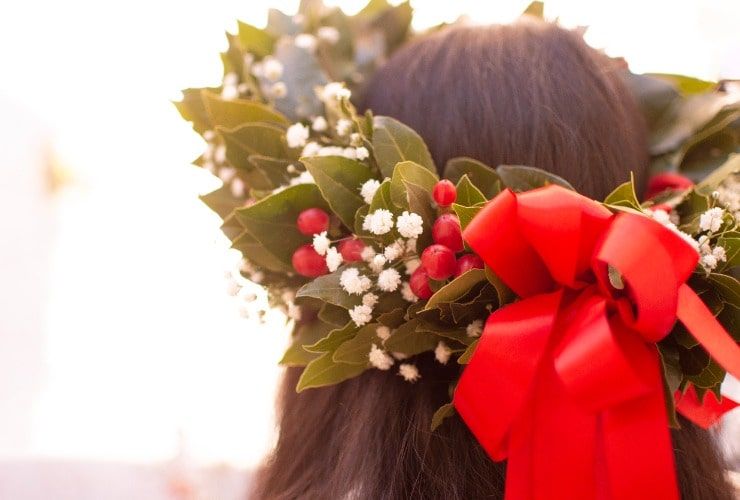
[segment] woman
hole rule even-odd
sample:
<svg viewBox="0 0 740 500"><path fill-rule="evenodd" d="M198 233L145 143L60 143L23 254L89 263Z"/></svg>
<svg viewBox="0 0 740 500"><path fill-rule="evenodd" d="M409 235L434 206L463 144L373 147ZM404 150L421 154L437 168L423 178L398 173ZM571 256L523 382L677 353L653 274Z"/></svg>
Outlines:
<svg viewBox="0 0 740 500"><path fill-rule="evenodd" d="M599 200L634 173L638 189L644 187L648 157L645 128L635 103L620 78L617 65L585 44L578 34L535 20L525 19L511 26L452 27L413 42L394 54L369 82L359 106L397 119L418 131L428 145L437 166L455 156L469 156L490 165L519 164L540 167L564 177L582 193ZM493 462L458 417L449 419L433 433L429 430L433 412L449 399L449 382L458 374L457 366L440 366L428 353L416 362L425 377L411 385L389 372L373 370L338 385L295 393L299 367L287 371L279 403L280 431L277 446L257 478L252 497L276 499L311 498L441 498L448 499L503 498L506 464ZM681 429L672 432L682 498L693 499L731 499L734 495L723 474L723 464L710 435L683 419Z"/></svg>

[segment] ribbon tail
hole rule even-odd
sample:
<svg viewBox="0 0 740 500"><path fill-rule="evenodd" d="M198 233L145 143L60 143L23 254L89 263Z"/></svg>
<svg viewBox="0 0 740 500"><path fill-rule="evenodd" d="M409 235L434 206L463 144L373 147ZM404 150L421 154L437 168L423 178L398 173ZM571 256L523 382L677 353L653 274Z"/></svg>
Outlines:
<svg viewBox="0 0 740 500"><path fill-rule="evenodd" d="M679 289L677 317L694 337L706 350L712 358L716 361L729 373L740 379L740 346L733 340L699 297L685 282Z"/></svg>
<svg viewBox="0 0 740 500"><path fill-rule="evenodd" d="M682 415L690 420L695 424L705 429L710 427L722 418L725 413L739 406L737 402L723 394L719 401L714 393L710 391L705 394L703 401L699 398L693 385L690 385L684 393L677 391L675 396L676 408Z"/></svg>

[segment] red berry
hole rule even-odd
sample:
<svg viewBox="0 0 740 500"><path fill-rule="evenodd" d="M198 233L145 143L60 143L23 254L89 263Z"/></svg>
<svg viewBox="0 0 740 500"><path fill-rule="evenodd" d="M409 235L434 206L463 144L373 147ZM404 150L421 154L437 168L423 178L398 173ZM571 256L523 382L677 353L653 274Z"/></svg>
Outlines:
<svg viewBox="0 0 740 500"><path fill-rule="evenodd" d="M456 261L454 252L446 246L438 244L433 244L428 247L422 252L421 259L422 266L424 267L431 278L437 280L443 280L448 278L455 272L456 266Z"/></svg>
<svg viewBox="0 0 740 500"><path fill-rule="evenodd" d="M447 207L456 201L456 186L450 181L445 179L437 182L433 189L433 197L437 204L442 207Z"/></svg>
<svg viewBox="0 0 740 500"><path fill-rule="evenodd" d="M362 260L361 254L363 249L365 248L365 244L359 239L354 238L341 241L339 244L339 251L345 262L353 262Z"/></svg>
<svg viewBox="0 0 740 500"><path fill-rule="evenodd" d="M445 246L449 248L454 252L459 252L463 250L463 244L461 228L458 218L453 214L448 213L440 216L435 222L432 228L432 234L434 242Z"/></svg>
<svg viewBox="0 0 740 500"><path fill-rule="evenodd" d="M316 252L311 244L305 244L297 249L292 256L292 264L297 273L306 277L314 278L328 273L328 269L324 258Z"/></svg>
<svg viewBox="0 0 740 500"><path fill-rule="evenodd" d="M323 210L319 208L309 208L300 213L297 219L297 225L298 229L302 234L310 236L328 230L329 226L329 215Z"/></svg>
<svg viewBox="0 0 740 500"><path fill-rule="evenodd" d="M455 276L459 276L464 273L474 268L479 269L484 269L484 264L482 260L478 255L474 254L467 254L460 257L457 261Z"/></svg>
<svg viewBox="0 0 740 500"><path fill-rule="evenodd" d="M423 267L419 267L410 275L409 283L411 290L415 295L421 299L429 299L433 294L433 292L429 285L429 277L427 272Z"/></svg>

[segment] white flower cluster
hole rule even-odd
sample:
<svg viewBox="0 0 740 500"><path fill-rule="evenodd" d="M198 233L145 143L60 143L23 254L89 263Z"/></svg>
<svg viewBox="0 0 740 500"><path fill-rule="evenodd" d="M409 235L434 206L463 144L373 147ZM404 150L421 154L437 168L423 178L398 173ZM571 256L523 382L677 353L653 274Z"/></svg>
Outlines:
<svg viewBox="0 0 740 500"><path fill-rule="evenodd" d="M483 330L483 320L475 320L466 326L466 335L469 337L476 337L480 336Z"/></svg>
<svg viewBox="0 0 740 500"><path fill-rule="evenodd" d="M340 284L345 291L351 295L361 295L370 289L372 285L371 281L367 276L361 275L358 269L354 267L349 267L342 272L340 276Z"/></svg>
<svg viewBox="0 0 740 500"><path fill-rule="evenodd" d="M373 212L368 214L364 219L362 229L376 235L382 235L390 232L394 225L393 215L388 209L378 209Z"/></svg>
<svg viewBox="0 0 740 500"><path fill-rule="evenodd" d="M352 96L350 90L345 87L344 83L340 82L331 82L320 88L317 92L318 97L325 103L332 103L342 99L348 99Z"/></svg>
<svg viewBox="0 0 740 500"><path fill-rule="evenodd" d="M286 138L288 147L292 148L296 148L305 146L308 139L310 135L310 131L308 127L300 123L296 123L287 128L286 134Z"/></svg>
<svg viewBox="0 0 740 500"><path fill-rule="evenodd" d="M434 351L435 355L435 359L440 363L446 365L451 357L452 351L443 341L439 341Z"/></svg>
<svg viewBox="0 0 740 500"><path fill-rule="evenodd" d="M690 235L680 230L675 223L671 221L671 215L663 210L649 210L648 215L658 222L662 224L676 233L693 248L698 252L699 248L698 242Z"/></svg>
<svg viewBox="0 0 740 500"><path fill-rule="evenodd" d="M360 188L360 194L365 202L366 204L370 204L374 198L375 194L380 186L380 182L374 179L370 179L362 184Z"/></svg>
<svg viewBox="0 0 740 500"><path fill-rule="evenodd" d="M313 141L306 143L300 155L305 157L320 156L339 156L355 160L366 160L369 156L368 148L362 147L323 146L316 142Z"/></svg>
<svg viewBox="0 0 740 500"><path fill-rule="evenodd" d="M251 73L260 80L261 84L260 86L263 93L269 97L277 99L284 98L287 94L287 86L283 81L279 81L285 71L282 63L272 56L268 56L257 62L253 62L253 55L247 54L244 61L246 67L250 68ZM246 88L240 86L239 91L246 91Z"/></svg>
<svg viewBox="0 0 740 500"><path fill-rule="evenodd" d="M372 344L370 352L368 354L368 358L371 365L378 369L383 370L389 370L394 363L393 357L388 354L383 350L379 348L374 344Z"/></svg>
<svg viewBox="0 0 740 500"><path fill-rule="evenodd" d="M727 257L725 248L718 245L712 248L710 244L709 236L703 235L699 239L700 264L704 270L708 273L716 269L720 262L725 262Z"/></svg>
<svg viewBox="0 0 740 500"><path fill-rule="evenodd" d="M715 198L725 207L727 211L731 213L736 220L740 220L740 175L737 175L727 180L717 189Z"/></svg>
<svg viewBox="0 0 740 500"><path fill-rule="evenodd" d="M725 211L720 207L712 207L700 215L699 226L702 231L708 231L712 233L719 231L723 223L723 218Z"/></svg>
<svg viewBox="0 0 740 500"><path fill-rule="evenodd" d="M411 213L405 210L398 218L396 225L401 236L408 238L416 238L423 233L423 220L421 216L415 213Z"/></svg>
<svg viewBox="0 0 740 500"><path fill-rule="evenodd" d="M404 363L399 366L399 375L403 377L407 382L416 382L421 376L417 367L414 365L408 363Z"/></svg>

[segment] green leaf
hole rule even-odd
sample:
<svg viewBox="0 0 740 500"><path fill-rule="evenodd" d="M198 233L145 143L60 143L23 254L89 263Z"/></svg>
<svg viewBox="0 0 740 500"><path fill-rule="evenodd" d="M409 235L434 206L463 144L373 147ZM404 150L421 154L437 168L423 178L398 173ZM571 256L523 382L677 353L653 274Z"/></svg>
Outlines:
<svg viewBox="0 0 740 500"><path fill-rule="evenodd" d="M307 297L312 297L348 310L361 303L361 296L348 294L342 287L340 283L341 274L346 267L341 267L337 271L318 277L307 283L297 291L296 298Z"/></svg>
<svg viewBox="0 0 740 500"><path fill-rule="evenodd" d="M457 184L456 188L457 192L456 203L462 205L469 206L473 206L480 203L484 203L486 199L482 192L475 187L470 180L467 175L464 175Z"/></svg>
<svg viewBox="0 0 740 500"><path fill-rule="evenodd" d="M270 34L263 30L242 22L238 22L238 38L242 48L246 51L252 53L261 58L271 54L273 52L274 40Z"/></svg>
<svg viewBox="0 0 740 500"><path fill-rule="evenodd" d="M322 305L322 306L318 313L318 316L321 321L336 327L342 327L350 321L350 318L346 309L327 302Z"/></svg>
<svg viewBox="0 0 740 500"><path fill-rule="evenodd" d="M445 166L443 177L454 183L458 183L463 176L467 175L471 182L482 192L486 199L491 199L497 195L501 190L501 182L499 177L492 168L476 160L467 157L451 158Z"/></svg>
<svg viewBox="0 0 740 500"><path fill-rule="evenodd" d="M717 246L721 246L725 249L726 257L726 262L722 263L721 264L720 270L726 269L730 269L736 266L740 266L740 232L734 231L723 234L717 239Z"/></svg>
<svg viewBox="0 0 740 500"><path fill-rule="evenodd" d="M431 193L438 179L436 174L419 164L412 161L403 161L395 165L391 178L391 182L390 193L393 203L399 207L408 208L409 202L407 195L407 185L412 184L417 186Z"/></svg>
<svg viewBox="0 0 740 500"><path fill-rule="evenodd" d="M305 350L302 346L313 344L327 335L333 327L321 321L316 320L309 323L298 323L295 328L291 344L284 354L279 364L286 366L305 366L313 360L317 358L317 354Z"/></svg>
<svg viewBox="0 0 740 500"><path fill-rule="evenodd" d="M301 375L296 388L296 392L301 392L306 389L327 386L336 384L359 375L366 369L366 365L351 364L345 363L337 363L333 361L331 352L325 352L319 357L308 364Z"/></svg>
<svg viewBox="0 0 740 500"><path fill-rule="evenodd" d="M453 416L456 412L453 403L447 403L436 410L432 417L431 424L431 431L434 432L443 422L447 418Z"/></svg>
<svg viewBox="0 0 740 500"><path fill-rule="evenodd" d="M403 307L399 307L391 310L391 311L383 313L378 316L378 322L382 325L387 326L391 328L396 328L401 325L404 321L405 316L407 308Z"/></svg>
<svg viewBox="0 0 740 500"><path fill-rule="evenodd" d="M523 15L528 15L533 16L539 19L544 19L544 2L540 1L534 1L530 3L522 14Z"/></svg>
<svg viewBox="0 0 740 500"><path fill-rule="evenodd" d="M218 92L219 88L190 88L182 91L183 97L182 101L173 103L183 118L187 121L192 122L194 129L201 135L207 130L212 128L209 115L202 99L202 93L207 91L210 92Z"/></svg>
<svg viewBox="0 0 740 500"><path fill-rule="evenodd" d="M458 363L463 365L468 364L472 356L476 349L480 340L479 338L474 340L474 342L470 344L462 355L458 359Z"/></svg>
<svg viewBox="0 0 740 500"><path fill-rule="evenodd" d="M534 189L548 185L553 184L572 190L576 190L565 179L541 169L527 166L511 165L502 165L496 168L496 172L506 186L511 189L518 192Z"/></svg>
<svg viewBox="0 0 740 500"><path fill-rule="evenodd" d="M675 74L655 73L651 73L646 75L670 81L684 94L694 94L707 92L711 90L716 86L716 82L701 80L697 78Z"/></svg>
<svg viewBox="0 0 740 500"><path fill-rule="evenodd" d="M327 352L333 353L342 344L353 337L359 328L351 321L350 321L342 327L331 330L328 335L320 339L316 343L304 346L304 348L310 352L320 353Z"/></svg>
<svg viewBox="0 0 740 500"><path fill-rule="evenodd" d="M286 14L277 9L271 8L268 11L268 17L266 31L275 38L279 38L282 36L293 36L299 34L301 31L301 26L295 22L294 17Z"/></svg>
<svg viewBox="0 0 740 500"><path fill-rule="evenodd" d="M424 309L427 310L433 309L443 302L454 302L464 296L476 284L486 281L485 271L482 269L471 269L453 280L443 287L429 298Z"/></svg>
<svg viewBox="0 0 740 500"><path fill-rule="evenodd" d="M298 214L305 209L316 207L329 210L315 184L300 184L271 195L248 207L237 209L235 213L238 220L245 228L262 246L271 250L277 258L285 264L291 267L292 253L300 246L309 242L309 238L298 231L296 221Z"/></svg>
<svg viewBox="0 0 740 500"><path fill-rule="evenodd" d="M731 304L736 306L740 305L740 282L730 275L715 273L711 273L708 278L712 281L716 291L718 292L722 299Z"/></svg>
<svg viewBox="0 0 740 500"><path fill-rule="evenodd" d="M604 204L610 206L616 206L632 208L636 210L641 210L641 206L634 188L634 178L631 173L631 180L620 185L609 194L604 201Z"/></svg>
<svg viewBox="0 0 740 500"><path fill-rule="evenodd" d="M461 227L464 230L477 213L483 208L484 204L479 204L475 206L470 207L464 206L453 202L452 208L455 213L460 221Z"/></svg>
<svg viewBox="0 0 740 500"><path fill-rule="evenodd" d="M283 64L283 74L280 80L286 85L287 91L286 96L275 100L275 107L292 121L324 114L324 106L315 93L315 87L324 86L328 81L326 76L314 54L296 46L291 39L287 38L278 42L275 50L274 57Z"/></svg>
<svg viewBox="0 0 740 500"><path fill-rule="evenodd" d="M286 273L292 272L294 268L286 263L269 248L262 244L247 231L243 231L232 243L232 247L240 252L249 260L261 267L272 271Z"/></svg>
<svg viewBox="0 0 740 500"><path fill-rule="evenodd" d="M385 342L385 347L388 351L395 352L400 352L409 355L413 355L434 349L439 341L438 337L430 333L417 331L416 328L419 323L419 319L412 319L398 327Z"/></svg>
<svg viewBox="0 0 740 500"><path fill-rule="evenodd" d="M288 160L268 157L260 155L249 155L248 162L255 168L250 172L259 173L264 182L269 186L261 189L272 190L283 185L288 184L290 177L287 171L287 167L292 163ZM249 186L254 189L260 189L254 182L248 182Z"/></svg>
<svg viewBox="0 0 740 500"><path fill-rule="evenodd" d="M680 428L676 414L674 395L679 388L682 380L682 375L677 351L674 349L669 349L664 346L660 345L658 350L661 360L664 396L669 421L671 428Z"/></svg>
<svg viewBox="0 0 740 500"><path fill-rule="evenodd" d="M264 123L248 123L232 129L226 129L222 127L215 128L223 137L227 147L226 154L229 163L238 168L249 170L254 167L249 161L249 156L258 155L275 158L290 158L285 140L285 133L283 129L277 126Z"/></svg>
<svg viewBox="0 0 740 500"><path fill-rule="evenodd" d="M373 123L373 132L372 143L376 160L384 177L391 177L397 163L405 161L412 161L422 166L431 172L437 172L427 146L418 134L407 126L389 117L375 115Z"/></svg>
<svg viewBox="0 0 740 500"><path fill-rule="evenodd" d="M333 354L333 358L334 362L366 365L369 363L368 355L373 344L381 347L381 341L376 332L379 325L376 323L371 323L362 327L353 338L341 344Z"/></svg>
<svg viewBox="0 0 740 500"><path fill-rule="evenodd" d="M220 126L226 129L231 129L247 123L265 122L280 126L286 126L290 124L289 120L283 115L271 108L258 102L244 99L224 100L214 93L204 89L201 94L204 104L209 116L212 127Z"/></svg>
<svg viewBox="0 0 740 500"><path fill-rule="evenodd" d="M490 267L486 265L485 268L486 279L495 287L498 296L499 308L511 302L515 298L515 294L511 290L493 271Z"/></svg>
<svg viewBox="0 0 740 500"><path fill-rule="evenodd" d="M218 214L222 219L226 219L229 214L237 207L243 204L242 200L233 196L230 186L225 183L222 187L207 194L200 196L201 201L212 210Z"/></svg>
<svg viewBox="0 0 740 500"><path fill-rule="evenodd" d="M359 191L363 183L373 177L369 168L360 162L342 157L335 156L319 157L312 157L302 158L301 161L313 177L320 191L332 210L348 228L353 228L355 213L364 203Z"/></svg>

